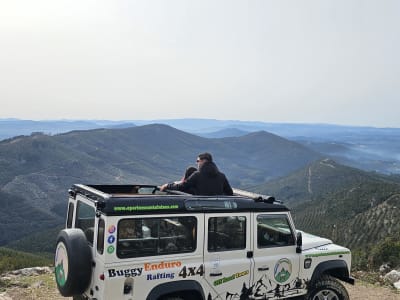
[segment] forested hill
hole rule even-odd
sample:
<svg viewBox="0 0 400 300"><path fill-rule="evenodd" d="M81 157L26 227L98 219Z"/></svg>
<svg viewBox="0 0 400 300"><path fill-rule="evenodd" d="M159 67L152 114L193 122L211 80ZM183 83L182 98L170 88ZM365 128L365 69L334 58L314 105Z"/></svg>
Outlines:
<svg viewBox="0 0 400 300"><path fill-rule="evenodd" d="M367 246L372 246L388 237L400 237L400 184L398 184L398 178L366 172L338 164L331 160L320 160L286 177L275 180L255 188L259 192L275 195L293 209L297 227L306 231L331 238L338 243L357 248Z"/></svg>
<svg viewBox="0 0 400 300"><path fill-rule="evenodd" d="M320 157L318 153L312 151L301 145L264 131L253 133L239 137L209 139L186 133L165 125L148 125L122 129L100 129L85 131L76 131L53 136L37 134L12 138L0 142L0 200L2 207L0 214L0 246L10 241L33 234L62 223L65 217L68 188L75 183L98 184L125 184L129 183L160 184L180 178L187 165L194 165L197 154L206 151L210 151L221 170L226 173L233 186L239 187L260 184L278 176L283 176L310 163Z"/></svg>

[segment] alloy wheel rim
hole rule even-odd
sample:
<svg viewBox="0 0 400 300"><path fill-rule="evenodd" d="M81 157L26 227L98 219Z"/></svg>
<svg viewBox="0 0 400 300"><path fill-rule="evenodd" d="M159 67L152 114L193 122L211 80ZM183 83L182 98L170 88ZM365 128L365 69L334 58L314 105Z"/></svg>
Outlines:
<svg viewBox="0 0 400 300"><path fill-rule="evenodd" d="M333 291L328 289L324 289L315 294L315 295L312 300L339 300L339 298L337 294Z"/></svg>

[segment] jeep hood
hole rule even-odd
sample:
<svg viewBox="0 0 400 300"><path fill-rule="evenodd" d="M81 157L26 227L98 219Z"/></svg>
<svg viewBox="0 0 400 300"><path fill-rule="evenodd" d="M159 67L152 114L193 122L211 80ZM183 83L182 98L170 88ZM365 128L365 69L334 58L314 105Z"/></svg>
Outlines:
<svg viewBox="0 0 400 300"><path fill-rule="evenodd" d="M303 250L307 250L313 248L333 243L332 240L324 238L307 233L302 231L297 231L302 233L302 248Z"/></svg>

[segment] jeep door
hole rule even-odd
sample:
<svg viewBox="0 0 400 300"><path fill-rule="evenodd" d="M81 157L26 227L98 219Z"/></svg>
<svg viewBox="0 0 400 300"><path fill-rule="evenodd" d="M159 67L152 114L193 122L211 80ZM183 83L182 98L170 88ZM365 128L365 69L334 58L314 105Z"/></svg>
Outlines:
<svg viewBox="0 0 400 300"><path fill-rule="evenodd" d="M204 258L205 272L204 277L209 288L206 294L206 299L237 299L248 290L251 279L251 267L252 263L251 256L251 249L252 245L251 238L251 228L250 213L228 213L226 214L206 214L205 219L205 225ZM247 299L246 297L240 299Z"/></svg>
<svg viewBox="0 0 400 300"><path fill-rule="evenodd" d="M300 257L296 252L296 247L295 232L288 213L256 213L253 215L254 227L253 235L254 251L254 274L251 295L256 299L280 299L300 294L302 291L299 286L298 278Z"/></svg>

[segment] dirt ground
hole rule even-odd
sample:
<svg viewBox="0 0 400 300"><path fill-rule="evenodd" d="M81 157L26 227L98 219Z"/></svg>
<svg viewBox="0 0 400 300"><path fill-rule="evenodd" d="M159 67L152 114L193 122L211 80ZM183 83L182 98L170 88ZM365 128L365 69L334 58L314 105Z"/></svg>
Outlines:
<svg viewBox="0 0 400 300"><path fill-rule="evenodd" d="M54 280L52 275L46 275L44 276L35 276L28 282L24 282L22 286L16 286L7 288L5 292L0 292L0 300L72 300L72 298L65 298L60 295L56 289ZM377 286L360 281L356 281L356 285L354 286L346 284L345 285L349 293L351 300L400 300L400 291L396 291L387 287Z"/></svg>
<svg viewBox="0 0 400 300"><path fill-rule="evenodd" d="M351 300L400 300L400 292L386 287L374 286L374 285L359 281L356 281L356 284L354 286L347 284L344 284L349 293Z"/></svg>

